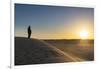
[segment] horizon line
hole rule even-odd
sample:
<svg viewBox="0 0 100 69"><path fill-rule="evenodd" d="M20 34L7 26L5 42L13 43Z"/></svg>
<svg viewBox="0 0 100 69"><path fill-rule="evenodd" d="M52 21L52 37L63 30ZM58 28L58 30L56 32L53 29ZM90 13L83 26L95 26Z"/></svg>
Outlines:
<svg viewBox="0 0 100 69"><path fill-rule="evenodd" d="M35 37L33 39L40 39L40 40L94 40L94 38L89 38L89 39L82 39L80 38L80 39L78 38L77 39L74 39L74 38L73 39L69 39L69 38L54 38L54 39L53 38L36 38ZM14 36L14 37L22 37L22 38L28 38L23 36L23 37L22 36ZM32 37L31 38L32 38Z"/></svg>

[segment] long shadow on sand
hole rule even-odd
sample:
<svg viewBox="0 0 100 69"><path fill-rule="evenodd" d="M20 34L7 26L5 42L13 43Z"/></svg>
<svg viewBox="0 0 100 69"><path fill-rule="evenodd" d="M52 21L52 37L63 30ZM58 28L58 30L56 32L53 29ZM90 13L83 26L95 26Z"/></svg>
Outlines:
<svg viewBox="0 0 100 69"><path fill-rule="evenodd" d="M54 50L46 44L44 43L43 42L43 41L36 39L30 39L22 37L15 37L15 65L22 65L35 64L39 64L50 63L54 63L65 62L67 61L63 59L65 58L62 56L63 55L58 52Z"/></svg>
<svg viewBox="0 0 100 69"><path fill-rule="evenodd" d="M33 39L29 39L24 37L15 37L15 65L23 65L36 64L40 64L55 63L71 62L87 61L93 61L94 59L94 52L93 48L94 50L93 43L94 45L93 40L85 40L85 42L80 43L84 45L85 46L77 46L77 43L81 40L48 40L50 41L46 40ZM89 45L89 46L86 45L90 44Z"/></svg>

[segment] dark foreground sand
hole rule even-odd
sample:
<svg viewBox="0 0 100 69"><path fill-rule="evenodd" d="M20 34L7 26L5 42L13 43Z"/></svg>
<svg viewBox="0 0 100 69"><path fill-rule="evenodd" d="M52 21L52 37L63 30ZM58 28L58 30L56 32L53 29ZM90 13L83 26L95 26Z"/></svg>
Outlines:
<svg viewBox="0 0 100 69"><path fill-rule="evenodd" d="M15 40L15 65L20 65L35 64L40 64L49 63L53 63L66 62L65 58L64 60L65 57L60 53L56 51L49 46L45 43L42 41L35 39L31 39L19 37L16 37Z"/></svg>
<svg viewBox="0 0 100 69"><path fill-rule="evenodd" d="M71 62L86 61L95 59L94 58L94 53L93 46L85 46L87 47L79 46L74 46L77 45L77 41L76 40L74 41L69 41L63 40L65 41L61 40L60 41L56 40L43 40L45 41L36 39L30 39L23 37L15 37L15 65L23 65L36 64L40 64L55 63ZM86 41L85 43L81 43L83 44L86 44L87 45ZM90 43L88 44L93 45L93 42L92 44Z"/></svg>

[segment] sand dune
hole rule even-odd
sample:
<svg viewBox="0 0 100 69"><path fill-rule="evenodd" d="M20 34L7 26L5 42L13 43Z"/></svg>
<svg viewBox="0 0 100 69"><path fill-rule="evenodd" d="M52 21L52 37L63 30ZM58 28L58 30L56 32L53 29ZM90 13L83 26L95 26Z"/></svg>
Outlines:
<svg viewBox="0 0 100 69"><path fill-rule="evenodd" d="M37 64L50 63L54 63L65 62L68 60L65 60L65 56L62 54L58 52L54 49L51 47L46 43L40 40L36 39L29 39L22 37L15 37L15 65L20 65L33 64Z"/></svg>
<svg viewBox="0 0 100 69"><path fill-rule="evenodd" d="M61 50L62 51L67 54L67 53L71 55L70 56L74 58L74 60L79 61L79 60L88 61L93 61L94 59L94 40L88 40L90 39L84 40L75 39L73 40L45 40L45 42L46 42Z"/></svg>
<svg viewBox="0 0 100 69"><path fill-rule="evenodd" d="M88 50L82 51L80 51L84 49L82 47L82 49L76 46L66 46L66 47L62 45L67 45L64 43L60 43L59 45L59 40L56 44L56 45L50 42L45 41L37 39L30 39L23 37L15 37L15 65L21 65L36 64L40 64L51 63L55 63L70 62L84 61L88 61L84 58L82 58L88 54L86 52L90 53L87 55L91 55L89 50L90 48ZM93 58L93 55L89 57L88 60L92 58L93 60L92 56ZM77 56L77 51L80 53L82 52L83 54L78 54ZM54 43L56 42L54 41L53 41ZM80 50L77 50L78 48ZM71 44L74 45L76 44ZM63 42L65 42L64 40ZM59 46L60 45L62 46ZM66 50L68 51L65 51ZM80 57L81 56L83 57Z"/></svg>

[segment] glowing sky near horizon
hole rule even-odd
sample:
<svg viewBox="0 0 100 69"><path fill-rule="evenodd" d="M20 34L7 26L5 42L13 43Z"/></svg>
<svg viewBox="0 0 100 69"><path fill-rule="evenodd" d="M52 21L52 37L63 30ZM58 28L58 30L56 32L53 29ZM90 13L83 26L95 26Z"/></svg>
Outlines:
<svg viewBox="0 0 100 69"><path fill-rule="evenodd" d="M32 38L47 39L80 39L80 32L85 29L89 34L88 39L94 39L93 32L94 34L94 9L92 8L73 7L66 7L54 6L38 5L21 4L15 4L15 36L22 37L27 37L27 28L30 24L31 25L32 33Z"/></svg>

